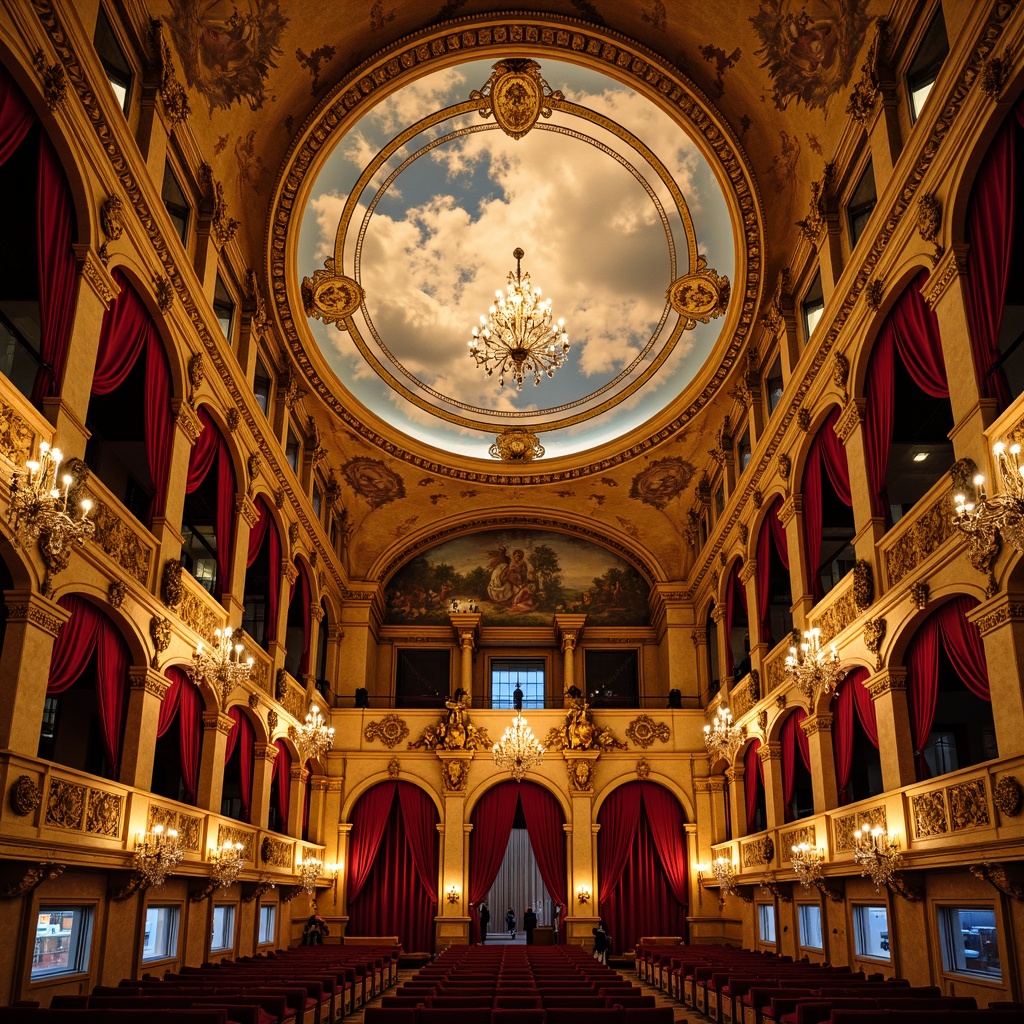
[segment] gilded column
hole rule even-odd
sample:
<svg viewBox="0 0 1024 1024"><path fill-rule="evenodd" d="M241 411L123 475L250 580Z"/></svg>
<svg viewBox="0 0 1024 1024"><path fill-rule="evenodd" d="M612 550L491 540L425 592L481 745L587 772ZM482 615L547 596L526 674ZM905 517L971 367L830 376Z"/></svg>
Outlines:
<svg viewBox="0 0 1024 1024"><path fill-rule="evenodd" d="M259 513L255 504L245 493L238 493L235 498L234 509L234 534L233 547L229 564L229 579L225 581L222 590L222 602L228 614L228 624L235 628L241 624L244 607L244 594L249 538L251 530L258 522Z"/></svg>
<svg viewBox="0 0 1024 1024"><path fill-rule="evenodd" d="M814 810L817 815L838 806L838 794L832 736L832 714L819 713L805 719L800 725L808 739L810 760L810 773L812 778Z"/></svg>
<svg viewBox="0 0 1024 1024"><path fill-rule="evenodd" d="M234 720L226 714L218 711L204 712L202 718L204 731L203 736L197 806L217 814L221 813L223 782L228 733L235 725Z"/></svg>
<svg viewBox="0 0 1024 1024"><path fill-rule="evenodd" d="M158 542L157 563L161 568L166 561L180 559L183 540L181 529L184 511L189 461L195 444L203 428L196 413L183 398L172 400L175 428L172 432L165 507L162 515L154 517L151 530Z"/></svg>
<svg viewBox="0 0 1024 1024"><path fill-rule="evenodd" d="M765 826L769 829L781 827L785 822L785 804L781 765L781 746L779 742L774 741L761 744L758 753L763 767L767 821Z"/></svg>
<svg viewBox="0 0 1024 1024"><path fill-rule="evenodd" d="M708 777L708 787L711 809L711 831L713 843L720 843L726 841L729 837L729 821L726 809L727 782L725 775L714 775Z"/></svg>
<svg viewBox="0 0 1024 1024"><path fill-rule="evenodd" d="M980 605L968 614L968 619L977 625L984 643L992 707L999 711L993 716L999 757L1012 757L1024 753L1024 731L1019 724L1024 721L1024 689L1019 681L1024 678L1024 599L1017 595L1001 593Z"/></svg>
<svg viewBox="0 0 1024 1024"><path fill-rule="evenodd" d="M326 776L321 775L312 777L308 827L308 841L312 843L325 844L324 812L327 802L328 790L330 782Z"/></svg>
<svg viewBox="0 0 1024 1024"><path fill-rule="evenodd" d="M563 694L576 685L576 653L578 643L581 639L586 620L586 614L575 614L557 613L554 617L554 625L558 635L563 656Z"/></svg>
<svg viewBox="0 0 1024 1024"><path fill-rule="evenodd" d="M130 688L120 762L119 781L123 784L147 791L151 789L160 706L170 684L169 680L154 668L134 666L129 669Z"/></svg>
<svg viewBox="0 0 1024 1024"><path fill-rule="evenodd" d="M710 779L706 777L698 777L693 780L695 798L696 840L696 846L695 855L698 863L710 864L712 858L711 853L711 846L720 840L713 831L712 803L710 789Z"/></svg>
<svg viewBox="0 0 1024 1024"><path fill-rule="evenodd" d="M741 765L734 765L726 770L725 775L729 790L729 799L728 803L731 826L731 837L736 839L747 834L745 786L745 768Z"/></svg>
<svg viewBox="0 0 1024 1024"><path fill-rule="evenodd" d="M38 754L41 724L43 716L53 644L62 626L70 618L70 613L49 599L30 591L9 591L4 594L7 616L2 648L0 652L0 748L35 758Z"/></svg>
<svg viewBox="0 0 1024 1024"><path fill-rule="evenodd" d="M793 596L792 614L794 627L799 630L803 629L807 620L807 616L814 602L810 586L811 575L818 567L808 567L803 538L802 495L796 493L789 496L779 508L778 517L786 531L789 565L791 592Z"/></svg>
<svg viewBox="0 0 1024 1024"><path fill-rule="evenodd" d="M438 750L437 754L440 764L444 802L444 828L441 838L439 910L436 922L437 948L443 948L449 945L467 945L470 940L470 927L467 858L467 822L465 816L465 795L474 752L467 750Z"/></svg>
<svg viewBox="0 0 1024 1024"><path fill-rule="evenodd" d="M348 896L347 889L349 862L349 851L352 827L352 823L344 822L339 822L337 829L337 858L335 862L339 865L339 879L336 894L336 901L339 915L343 921L347 923L348 916L347 901Z"/></svg>
<svg viewBox="0 0 1024 1024"><path fill-rule="evenodd" d="M744 587L747 612L751 665L760 671L762 659L769 649L767 638L761 635L760 610L758 606L757 565L756 558L745 558L739 577ZM765 566L763 571L767 572L769 567Z"/></svg>
<svg viewBox="0 0 1024 1024"><path fill-rule="evenodd" d="M303 814L305 809L305 786L310 774L309 770L303 765L293 763L290 769L289 798L289 805L287 834L295 838L301 838Z"/></svg>
<svg viewBox="0 0 1024 1024"><path fill-rule="evenodd" d="M267 623L267 651L273 660L273 667L275 672L284 666L286 651L286 628L292 587L298 578L298 570L292 561L286 560L282 552L282 562L279 583L279 600L276 624Z"/></svg>
<svg viewBox="0 0 1024 1024"><path fill-rule="evenodd" d="M883 787L885 791L897 790L917 781L914 754L914 747L906 694L906 669L901 666L894 666L885 669L870 677L865 684L874 702L876 714Z"/></svg>
<svg viewBox="0 0 1024 1024"><path fill-rule="evenodd" d="M254 749L254 763L251 812L251 824L264 829L268 828L271 790L274 774L275 763L279 748L273 743L256 743Z"/></svg>

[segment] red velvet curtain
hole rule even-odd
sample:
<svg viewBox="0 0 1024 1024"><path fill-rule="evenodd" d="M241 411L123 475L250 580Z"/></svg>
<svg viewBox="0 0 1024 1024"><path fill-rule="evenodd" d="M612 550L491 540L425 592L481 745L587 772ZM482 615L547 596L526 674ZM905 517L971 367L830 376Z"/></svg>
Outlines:
<svg viewBox="0 0 1024 1024"><path fill-rule="evenodd" d="M886 518L885 482L893 429L895 402L895 360L897 354L914 383L926 394L935 398L948 398L949 393L937 317L921 296L920 290L928 274L923 270L906 288L884 321L876 338L869 361L865 391L865 444L873 516Z"/></svg>
<svg viewBox="0 0 1024 1024"><path fill-rule="evenodd" d="M543 882L554 904L562 908L562 919L568 904L564 815L557 799L544 787L531 783L520 783L519 788L519 797L531 845Z"/></svg>
<svg viewBox="0 0 1024 1024"><path fill-rule="evenodd" d="M375 785L360 797L353 809L351 838L349 855L347 896L350 908L360 895L369 877L379 850L388 821L390 808L394 800L397 783L392 781Z"/></svg>
<svg viewBox="0 0 1024 1024"><path fill-rule="evenodd" d="M760 626L760 641L771 642L770 617L770 585L771 557L773 550L784 568L789 569L788 544L785 530L778 518L778 512L781 507L781 498L776 498L769 508L761 525L756 552L756 566L758 611Z"/></svg>
<svg viewBox="0 0 1024 1024"><path fill-rule="evenodd" d="M287 827L290 799L290 774L292 761L290 753L282 740L279 739L273 742L278 751L274 764L274 782L276 786L276 806L281 832L286 831Z"/></svg>
<svg viewBox="0 0 1024 1024"><path fill-rule="evenodd" d="M942 606L937 613L944 650L952 665L968 690L981 700L991 702L987 665L983 642L978 627L967 621L966 614L977 606L977 601L966 595L960 595Z"/></svg>
<svg viewBox="0 0 1024 1024"><path fill-rule="evenodd" d="M74 202L62 165L49 138L41 131L40 135L36 206L37 226L37 266L41 323L40 349L45 365L38 372L33 386L32 401L38 405L46 397L57 394L67 360L76 295L76 258L72 245L75 234Z"/></svg>
<svg viewBox="0 0 1024 1024"><path fill-rule="evenodd" d="M237 747L239 758L240 799L242 807L242 821L250 822L254 764L255 731L253 725L242 712L239 706L235 705L228 709L228 715L236 723L228 733L225 755L225 766L230 761Z"/></svg>
<svg viewBox="0 0 1024 1024"><path fill-rule="evenodd" d="M235 475L227 442L204 406L199 409L198 416L203 428L190 456L186 488L186 494L194 493L203 483L212 468L216 464L217 476L215 519L215 528L218 543L216 553L217 574L215 596L220 597L229 578L231 554L234 546L234 502L236 491Z"/></svg>
<svg viewBox="0 0 1024 1024"><path fill-rule="evenodd" d="M298 561L294 564L297 572L296 582L291 586L289 604L294 601L297 592L300 606L303 634L303 645L299 663L299 675L308 675L310 658L312 626L311 603L311 591L308 577L304 565Z"/></svg>
<svg viewBox="0 0 1024 1024"><path fill-rule="evenodd" d="M432 951L434 943L434 919L436 915L437 839L434 831L433 879L428 889L421 882L409 827L399 800L392 799L390 807L385 810L382 837L378 844L378 854L359 897L349 901L350 919L347 930L351 934L397 934L406 951ZM424 792L417 790L418 796L414 797L417 815L430 819L432 829L437 819L433 803ZM412 823L416 831L424 831L418 819ZM415 789L409 783L397 783Z"/></svg>
<svg viewBox="0 0 1024 1024"><path fill-rule="evenodd" d="M869 674L867 669L860 668L849 674L857 679L856 685L852 688L854 692L854 702L860 723L870 743L878 750L879 744L875 706L872 698L866 687L866 680Z"/></svg>
<svg viewBox="0 0 1024 1024"><path fill-rule="evenodd" d="M24 140L36 121L36 114L21 89L4 67L0 64L0 164L5 163L13 154Z"/></svg>
<svg viewBox="0 0 1024 1024"><path fill-rule="evenodd" d="M666 793L667 801L656 795L649 801L650 791L659 788L650 783L635 782L616 788L603 803L599 817L602 827L598 834L598 860L602 880L599 910L611 936L614 949L629 949L643 935L686 935L686 902L685 857L682 813L671 794ZM618 874L613 871L619 840L620 823L631 836ZM667 871L655 833L655 828L661 828L660 836L667 843L673 867ZM656 815L670 815L672 820L654 825Z"/></svg>
<svg viewBox="0 0 1024 1024"><path fill-rule="evenodd" d="M486 898L501 866L511 833L519 797L519 785L510 779L491 788L481 797L472 814L473 830L470 843L469 876L468 882L471 925L471 937L479 936L479 923L478 906Z"/></svg>
<svg viewBox="0 0 1024 1024"><path fill-rule="evenodd" d="M730 676L734 674L735 668L735 659L732 646L732 631L736 621L736 614L737 608L743 608L744 617L747 617L745 589L739 577L742 562L738 560L733 564L726 587L724 624L725 625L727 669Z"/></svg>
<svg viewBox="0 0 1024 1024"><path fill-rule="evenodd" d="M257 497L254 503L259 515L256 523L250 530L248 542L246 567L250 568L256 561L261 549L272 518L266 503L262 497Z"/></svg>
<svg viewBox="0 0 1024 1024"><path fill-rule="evenodd" d="M267 616L265 630L264 647L276 638L277 620L280 590L281 556L280 538L268 506L262 497L258 497L255 503L260 513L257 523L250 532L247 556L247 568L252 566L257 560L265 539L268 546L268 579L266 599Z"/></svg>
<svg viewBox="0 0 1024 1024"><path fill-rule="evenodd" d="M864 727L869 740L877 749L878 743L873 704L864 684L869 674L867 669L859 666L845 676L833 700L833 724L832 728L834 756L836 768L839 804L844 805L849 802L849 783L852 772L853 754L855 739L855 716L861 719L862 727L864 713L857 704L861 692L869 703L871 731Z"/></svg>
<svg viewBox="0 0 1024 1024"><path fill-rule="evenodd" d="M202 406L197 413L202 428L198 438L190 453L185 492L191 495L202 485L214 463L219 447L220 436L215 424L206 407Z"/></svg>
<svg viewBox="0 0 1024 1024"><path fill-rule="evenodd" d="M971 191L966 217L967 238L970 248L970 271L965 280L967 316L976 373L982 397L996 397L1000 412L1008 406L1012 398L1006 375L998 363L1000 355L999 340L1011 264L1018 204L1016 192L1017 159L1021 133L1019 125L1024 122L1024 101L1019 101L1015 110L1009 114L992 143L977 174Z"/></svg>
<svg viewBox="0 0 1024 1024"><path fill-rule="evenodd" d="M763 765L758 754L761 744L761 740L755 739L749 745L744 755L744 772L747 833L753 832L757 810L759 793L763 788Z"/></svg>
<svg viewBox="0 0 1024 1024"><path fill-rule="evenodd" d="M426 792L411 783L399 782L397 786L397 794L407 840L421 888L427 895L432 905L437 907L437 887L439 852L439 836L436 826L438 815L435 805Z"/></svg>
<svg viewBox="0 0 1024 1024"><path fill-rule="evenodd" d="M170 406L171 386L169 367L163 345L149 312L123 273L116 269L112 275L122 290L113 304L104 315L100 330L99 349L91 393L98 395L110 394L123 384L142 352L146 353L144 395L144 435L148 461L154 489L151 518L162 515L166 504L170 456L172 423Z"/></svg>
<svg viewBox="0 0 1024 1024"><path fill-rule="evenodd" d="M785 528L779 519L779 515L782 505L782 497L776 497L766 518L769 525L777 554L784 568L789 569L790 565L788 550L788 540Z"/></svg>
<svg viewBox="0 0 1024 1024"><path fill-rule="evenodd" d="M682 808L674 796L664 787L654 784L640 782L647 820L662 868L677 903L685 907L688 903L686 848L684 838L684 817Z"/></svg>
<svg viewBox="0 0 1024 1024"><path fill-rule="evenodd" d="M170 686L161 704L157 732L158 738L166 734L177 721L179 728L179 752L181 776L189 802L196 803L202 728L202 700L198 690L184 669L178 666L169 666L164 673L170 681Z"/></svg>
<svg viewBox="0 0 1024 1024"><path fill-rule="evenodd" d="M807 716L803 709L798 709L789 716L783 724L780 734L783 791L784 795L786 821L792 820L791 805L795 795L796 773L796 756L798 751L806 768L810 769L809 744L808 739L799 725Z"/></svg>
<svg viewBox="0 0 1024 1024"><path fill-rule="evenodd" d="M184 671L176 666L170 666L163 672L170 682L159 709L157 732L157 739L161 738L170 730L176 719L180 703L180 695L183 685L190 682Z"/></svg>
<svg viewBox="0 0 1024 1024"><path fill-rule="evenodd" d="M105 754L112 779L118 776L131 661L130 652L117 627L98 608L76 595L65 595L57 601L60 606L71 612L71 617L62 629L53 647L47 690L48 695L63 693L77 682L94 653L96 657L96 684L97 705Z"/></svg>

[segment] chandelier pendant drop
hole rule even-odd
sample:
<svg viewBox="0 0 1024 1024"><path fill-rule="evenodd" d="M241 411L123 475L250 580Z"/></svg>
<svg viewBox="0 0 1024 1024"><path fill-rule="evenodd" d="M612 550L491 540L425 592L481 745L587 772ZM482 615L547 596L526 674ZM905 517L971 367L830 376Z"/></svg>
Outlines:
<svg viewBox="0 0 1024 1024"><path fill-rule="evenodd" d="M302 726L289 728L289 736L295 744L302 763L310 759L319 759L333 747L335 729L327 726L318 705L312 704Z"/></svg>
<svg viewBox="0 0 1024 1024"><path fill-rule="evenodd" d="M135 870L147 886L158 887L164 884L166 878L183 859L184 853L177 830L167 829L158 824L149 831L137 834L136 844L134 849L133 864Z"/></svg>
<svg viewBox="0 0 1024 1024"><path fill-rule="evenodd" d="M220 847L209 851L208 858L211 865L211 876L217 883L220 888L227 888L235 882L244 866L245 861L243 844L226 840Z"/></svg>
<svg viewBox="0 0 1024 1024"><path fill-rule="evenodd" d="M865 822L854 834L854 861L861 869L862 876L869 876L876 887L876 891L893 884L895 875L902 863L898 838L880 827L873 827Z"/></svg>
<svg viewBox="0 0 1024 1024"><path fill-rule="evenodd" d="M50 556L59 557L71 543L83 544L95 532L95 524L87 518L93 504L86 498L79 502L80 516L75 519L68 509L69 490L76 482L72 474L66 473L58 480L59 469L63 456L61 450L41 440L38 459L26 460L25 469L13 473L10 488L10 502L7 514L17 540L24 544L33 543L42 537L45 550Z"/></svg>
<svg viewBox="0 0 1024 1024"><path fill-rule="evenodd" d="M204 680L216 690L221 698L222 707L226 708L231 691L248 680L254 660L251 656L243 660L244 646L240 643L232 644L232 627L214 630L216 643L212 648L204 647L201 640L197 645L189 672L193 681L197 683Z"/></svg>
<svg viewBox="0 0 1024 1024"><path fill-rule="evenodd" d="M517 264L515 271L509 271L506 295L499 290L487 316L480 315L480 327L474 327L468 344L470 353L477 365L484 368L488 377L498 372L500 386L504 386L506 376L514 380L517 390L521 390L525 377L533 374L535 387L544 375L551 377L566 360L570 347L563 319L553 322L550 299L541 300L541 288L531 288L529 273L521 272L521 261L525 253L520 247L512 252Z"/></svg>
<svg viewBox="0 0 1024 1024"><path fill-rule="evenodd" d="M725 759L731 765L739 748L746 739L746 731L744 727L734 724L732 713L727 706L722 705L718 709L712 723L704 725L704 739L709 757L713 760Z"/></svg>
<svg viewBox="0 0 1024 1024"><path fill-rule="evenodd" d="M309 857L298 862L297 867L300 878L301 888L309 895L314 895L316 887L316 883L323 871L323 863L317 858Z"/></svg>
<svg viewBox="0 0 1024 1024"><path fill-rule="evenodd" d="M509 771L513 778L519 783L528 771L541 763L545 749L535 737L525 718L518 712L511 725L506 728L501 738L492 748L494 762L498 767Z"/></svg>
<svg viewBox="0 0 1024 1024"><path fill-rule="evenodd" d="M820 695L831 693L846 673L840 668L838 654L834 643L826 649L821 645L820 630L816 627L803 633L804 639L799 648L792 646L785 660L785 671L803 695L814 705Z"/></svg>
<svg viewBox="0 0 1024 1024"><path fill-rule="evenodd" d="M993 446L997 469L1003 487L1002 493L990 495L986 494L984 476L974 476L973 483L977 498L971 502L964 493L956 494L953 524L983 550L991 546L996 531L1019 552L1024 552L1024 468L1020 463L1021 445L1014 444L1008 448L1002 441Z"/></svg>

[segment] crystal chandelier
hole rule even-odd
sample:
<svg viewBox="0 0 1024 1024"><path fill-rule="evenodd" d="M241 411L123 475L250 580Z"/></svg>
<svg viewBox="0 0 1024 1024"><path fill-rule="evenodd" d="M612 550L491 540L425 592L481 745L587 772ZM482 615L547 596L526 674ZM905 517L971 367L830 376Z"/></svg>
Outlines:
<svg viewBox="0 0 1024 1024"><path fill-rule="evenodd" d="M820 630L816 627L804 632L800 648L792 646L785 660L785 671L800 691L811 702L812 712L819 695L832 692L845 674L840 667L836 646L832 644L826 649L821 646Z"/></svg>
<svg viewBox="0 0 1024 1024"><path fill-rule="evenodd" d="M873 828L866 822L854 834L854 862L861 867L862 876L870 876L878 891L884 886L889 887L901 863L898 839L879 826Z"/></svg>
<svg viewBox="0 0 1024 1024"><path fill-rule="evenodd" d="M495 303L489 308L489 315L480 317L481 326L473 328L469 348L470 354L478 366L483 366L488 377L498 370L500 387L504 385L507 374L515 380L517 390L521 390L526 375L534 374L534 386L539 385L543 375L551 376L565 361L570 348L563 320L552 322L551 299L541 300L541 288L530 288L530 276L521 272L521 261L525 253L521 248L515 248L513 255L517 262L516 270L508 274L507 295L497 290Z"/></svg>
<svg viewBox="0 0 1024 1024"><path fill-rule="evenodd" d="M996 531L1019 552L1024 552L1024 470L1019 461L1020 445L1014 444L1008 449L1002 441L993 446L997 469L1002 485L1003 494L987 495L984 488L984 477L978 474L973 481L977 496L976 501L970 502L963 493L955 495L954 525L983 548L989 547Z"/></svg>
<svg viewBox="0 0 1024 1024"><path fill-rule="evenodd" d="M212 866L211 875L221 888L226 888L234 883L241 871L245 860L243 852L244 848L243 843L226 840L219 848L211 850L208 858Z"/></svg>
<svg viewBox="0 0 1024 1024"><path fill-rule="evenodd" d="M205 648L201 640L197 645L193 658L189 676L198 684L203 679L220 693L221 706L226 707L229 696L235 687L245 682L249 677L253 662L252 656L242 661L244 646L240 643L232 644L232 627L214 630L216 642L212 648Z"/></svg>
<svg viewBox="0 0 1024 1024"><path fill-rule="evenodd" d="M718 709L712 724L704 724L704 739L710 760L724 759L731 764L739 748L746 739L746 728L733 724L733 715L727 706L722 705Z"/></svg>
<svg viewBox="0 0 1024 1024"><path fill-rule="evenodd" d="M516 781L520 782L528 771L541 763L545 749L536 738L520 711L515 717L511 725L506 728L501 738L492 748L494 762L499 768L507 769Z"/></svg>
<svg viewBox="0 0 1024 1024"><path fill-rule="evenodd" d="M323 864L319 859L313 858L307 858L298 863L298 867L301 880L301 886L305 892L311 895L315 892L316 882L320 876L323 868Z"/></svg>
<svg viewBox="0 0 1024 1024"><path fill-rule="evenodd" d="M815 849L804 841L791 847L793 868L802 887L806 890L819 885L823 881L822 870L822 853L820 849Z"/></svg>
<svg viewBox="0 0 1024 1024"><path fill-rule="evenodd" d="M305 717L304 724L297 728L293 726L289 728L289 736L295 744L299 754L300 762L304 763L311 758L318 759L333 747L334 727L327 727L319 707L313 704Z"/></svg>
<svg viewBox="0 0 1024 1024"><path fill-rule="evenodd" d="M717 857L713 863L712 867L720 888L720 892L724 903L724 896L737 893L738 889L735 880L735 871L732 860L726 857Z"/></svg>
<svg viewBox="0 0 1024 1024"><path fill-rule="evenodd" d="M166 829L158 823L150 831L137 834L133 866L147 886L156 887L163 885L167 876L185 855L176 829Z"/></svg>
<svg viewBox="0 0 1024 1024"><path fill-rule="evenodd" d="M33 543L43 537L46 552L52 556L59 556L73 541L82 544L94 533L95 525L87 516L93 504L87 498L78 502L81 514L76 520L68 511L68 492L76 482L73 475L66 473L58 480L59 467L63 457L61 450L42 440L39 445L39 458L26 461L25 470L13 472L10 488L10 500L7 515L17 539L23 543Z"/></svg>

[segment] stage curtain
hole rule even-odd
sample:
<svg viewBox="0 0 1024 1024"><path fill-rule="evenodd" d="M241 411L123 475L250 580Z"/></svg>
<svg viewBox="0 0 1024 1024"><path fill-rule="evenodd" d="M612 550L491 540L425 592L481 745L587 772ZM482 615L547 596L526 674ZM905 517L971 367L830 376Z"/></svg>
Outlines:
<svg viewBox="0 0 1024 1024"><path fill-rule="evenodd" d="M287 827L290 799L290 774L292 761L290 753L284 742L279 739L273 742L278 751L274 764L274 781L276 785L276 807L281 830L286 831Z"/></svg>
<svg viewBox="0 0 1024 1024"><path fill-rule="evenodd" d="M0 64L0 164L5 163L19 147L37 121L35 112L19 86L4 67Z"/></svg>
<svg viewBox="0 0 1024 1024"><path fill-rule="evenodd" d="M749 744L744 755L744 770L745 796L747 823L747 833L752 832L757 810L758 793L763 787L763 766L758 755L761 744L760 740L756 739Z"/></svg>
<svg viewBox="0 0 1024 1024"><path fill-rule="evenodd" d="M933 613L919 627L907 647L904 662L907 669L907 697L918 778L924 780L930 777L930 770L922 752L927 742L934 719L937 704L939 685L939 657L940 629L937 616Z"/></svg>
<svg viewBox="0 0 1024 1024"><path fill-rule="evenodd" d="M478 908L480 903L485 900L502 863L511 833L519 797L519 784L509 780L493 787L482 796L472 814L473 829L470 841L469 876L469 908L471 920L471 941L478 941L480 936Z"/></svg>
<svg viewBox="0 0 1024 1024"><path fill-rule="evenodd" d="M51 142L44 132L40 131L36 208L37 232L37 266L41 323L40 350L44 364L36 374L31 399L39 407L43 399L57 394L67 360L76 296L76 259L73 247L75 232L74 203L63 167Z"/></svg>
<svg viewBox="0 0 1024 1024"><path fill-rule="evenodd" d="M560 919L564 919L568 902L565 835L563 826L565 821L561 807L555 797L541 786L523 782L519 787L519 798L527 828L529 838L542 880L554 904L562 908Z"/></svg>
<svg viewBox="0 0 1024 1024"><path fill-rule="evenodd" d="M966 595L961 595L943 605L937 613L944 649L953 667L968 690L980 699L987 702L991 700L986 658L983 643L978 628L966 620L966 614L977 606L977 601Z"/></svg>
<svg viewBox="0 0 1024 1024"><path fill-rule="evenodd" d="M629 783L611 791L600 810L601 829L598 834L598 855L600 878L599 902L603 910L605 904L618 884L629 858L638 827L641 813L641 794L638 783Z"/></svg>
<svg viewBox="0 0 1024 1024"><path fill-rule="evenodd" d="M967 240L970 250L970 271L964 282L967 318L978 385L982 397L996 398L1000 412L1008 406L1012 397L1006 376L1000 364L999 336L1003 318L1014 243L1014 228L1019 200L1017 193L1017 161L1020 133L1019 125L1024 107L1019 101L1016 110L1009 114L990 146L971 188L966 217Z"/></svg>
<svg viewBox="0 0 1024 1024"><path fill-rule="evenodd" d="M439 836L436 826L438 819L437 809L428 795L416 785L399 781L397 785L397 794L407 840L421 888L427 893L432 905L437 906L437 885L439 858Z"/></svg>
<svg viewBox="0 0 1024 1024"><path fill-rule="evenodd" d="M686 848L682 838L685 834L683 810L676 798L666 789L660 785L641 782L644 805L648 823L661 865L677 903L685 907L688 903Z"/></svg>
<svg viewBox="0 0 1024 1024"><path fill-rule="evenodd" d="M801 760L809 772L811 767L810 761L809 739L804 730L800 727L802 722L807 718L806 712L802 709L798 709L793 716L796 722L794 730L797 748L801 756Z"/></svg>
<svg viewBox="0 0 1024 1024"><path fill-rule="evenodd" d="M47 688L47 695L56 695L64 692L75 684L86 668L95 650L95 640L102 628L106 617L90 602L74 594L68 594L60 597L56 603L71 614L53 644Z"/></svg>
<svg viewBox="0 0 1024 1024"><path fill-rule="evenodd" d="M798 750L805 767L809 768L809 742L799 725L807 716L803 709L798 709L789 716L783 724L780 734L783 791L784 795L786 821L792 820L791 805L795 794L796 772L796 758Z"/></svg>
<svg viewBox="0 0 1024 1024"><path fill-rule="evenodd" d="M357 898L349 901L350 919L347 930L349 934L398 934L403 947L407 951L432 951L434 944L434 920L437 910L433 881L429 890L420 882L399 800L392 799L390 807L385 809L382 836L367 882Z"/></svg>
<svg viewBox="0 0 1024 1024"><path fill-rule="evenodd" d="M131 662L129 649L117 628L104 615L103 628L96 634L96 647L97 667L96 679L97 697L104 747L112 778L118 778L129 682L128 673Z"/></svg>
<svg viewBox="0 0 1024 1024"><path fill-rule="evenodd" d="M350 908L358 899L374 865L389 818L389 811L394 800L397 782L392 781L375 785L360 797L353 809L351 839L349 853L347 896Z"/></svg>

